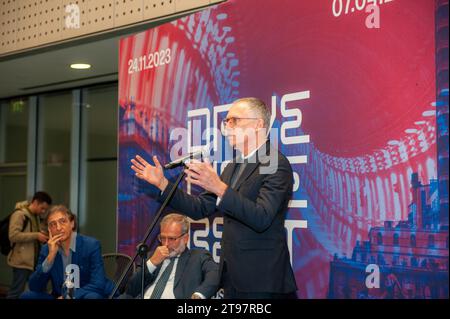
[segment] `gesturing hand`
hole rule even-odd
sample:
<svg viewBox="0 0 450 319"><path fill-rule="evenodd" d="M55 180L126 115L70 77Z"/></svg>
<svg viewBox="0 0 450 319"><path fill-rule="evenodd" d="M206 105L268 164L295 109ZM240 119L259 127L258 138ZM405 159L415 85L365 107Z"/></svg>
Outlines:
<svg viewBox="0 0 450 319"><path fill-rule="evenodd" d="M144 159L140 156L138 154L135 158L131 160L132 164L131 168L136 173L135 175L140 179L142 179L153 185L157 187L162 191L167 187L168 182L163 173L163 169L159 161L156 156L153 156L153 160L156 166L151 165Z"/></svg>
<svg viewBox="0 0 450 319"><path fill-rule="evenodd" d="M185 172L187 176L186 181L199 186L206 190L211 192L215 194L219 197L223 197L224 194L227 188L227 186L220 178L207 158L204 162L202 162L195 160L191 162L186 164L187 168Z"/></svg>

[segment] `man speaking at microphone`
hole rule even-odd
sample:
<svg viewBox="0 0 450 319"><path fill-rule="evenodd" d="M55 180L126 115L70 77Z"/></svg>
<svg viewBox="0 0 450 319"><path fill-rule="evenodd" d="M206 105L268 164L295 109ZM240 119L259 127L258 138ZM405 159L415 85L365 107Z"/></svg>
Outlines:
<svg viewBox="0 0 450 319"><path fill-rule="evenodd" d="M208 161L187 163L186 181L201 187L206 191L198 196L193 196L180 189L176 190L169 204L172 208L196 220L201 219L219 212L224 216L223 232L221 245L220 272L225 299L277 299L296 298L296 284L294 274L291 266L284 228L285 216L292 193L293 183L292 167L286 157L272 147L267 139L267 132L270 127L270 112L264 102L256 98L242 98L234 102L223 122L230 145L240 153L224 170L220 177ZM130 161L137 177L157 187L162 191L158 201L164 201L173 185L164 177L163 168L157 158L153 156L155 167L139 156Z"/></svg>

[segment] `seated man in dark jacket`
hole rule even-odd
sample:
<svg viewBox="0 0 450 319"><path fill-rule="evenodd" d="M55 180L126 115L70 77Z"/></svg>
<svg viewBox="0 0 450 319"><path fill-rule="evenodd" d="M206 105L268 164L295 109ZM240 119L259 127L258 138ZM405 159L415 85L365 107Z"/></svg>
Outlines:
<svg viewBox="0 0 450 319"><path fill-rule="evenodd" d="M158 236L161 246L157 247L153 254L149 259L144 267L145 277L144 299L202 299L209 298L216 294L219 285L218 266L207 251L203 250L189 250L186 246L189 239L189 222L185 216L177 214L169 214L164 217L160 224L160 233ZM126 293L119 298L141 298L141 270L131 278L126 291Z"/></svg>
<svg viewBox="0 0 450 319"><path fill-rule="evenodd" d="M46 245L42 248L36 270L31 276L29 282L30 291L23 293L21 299L47 299L64 298L63 284L65 281L65 276L66 270L70 270L70 278L75 285L74 294L74 299L92 299L107 298L114 288L114 284L109 280L105 276L100 244L96 239L78 234L74 231L76 227L75 215L69 209L61 205L52 208L47 217L47 222L49 230L49 239ZM50 279L52 286L52 294L46 292L47 284Z"/></svg>

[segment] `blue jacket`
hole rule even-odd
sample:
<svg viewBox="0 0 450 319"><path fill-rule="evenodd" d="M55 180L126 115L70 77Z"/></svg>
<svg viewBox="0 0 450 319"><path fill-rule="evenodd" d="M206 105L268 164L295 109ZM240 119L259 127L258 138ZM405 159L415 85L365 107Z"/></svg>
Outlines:
<svg viewBox="0 0 450 319"><path fill-rule="evenodd" d="M77 234L76 243L76 252L72 252L72 264L78 265L80 272L80 288L75 290L75 299L81 299L88 293L96 293L106 298L112 291L114 284L108 279L105 276L103 261L101 251L100 242L93 238ZM47 244L42 247L39 258L36 270L31 276L29 280L29 287L31 291L40 292L46 292L48 280L52 282L52 295L58 297L62 295L62 287L64 280L64 274L62 258L58 252L52 266L48 273L43 273L42 264L48 255L49 250Z"/></svg>

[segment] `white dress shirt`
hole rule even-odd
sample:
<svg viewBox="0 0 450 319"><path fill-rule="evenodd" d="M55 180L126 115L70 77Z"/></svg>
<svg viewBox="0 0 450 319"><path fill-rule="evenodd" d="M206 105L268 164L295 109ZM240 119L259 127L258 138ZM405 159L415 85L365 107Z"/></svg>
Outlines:
<svg viewBox="0 0 450 319"><path fill-rule="evenodd" d="M174 261L174 264L165 288L162 294L160 299L175 299L174 291L174 287L175 275L178 262L179 258L177 256ZM163 261L162 265L157 277L154 281L149 287L144 294L144 299L150 299L152 293L154 289L157 282L170 262L169 258ZM157 269L157 266L153 265L149 259L146 264L148 269L151 274ZM193 293L197 295L202 299L206 299L204 295L198 292Z"/></svg>
<svg viewBox="0 0 450 319"><path fill-rule="evenodd" d="M161 299L175 299L174 292L174 286L175 274L177 266L178 260L180 258L175 258L173 267L168 280L165 288L161 296ZM144 294L144 299L149 299L154 289L156 284L171 260L168 258L163 261L163 262L160 270L157 277ZM148 269L151 274L155 271L157 267L152 264L149 259L146 264Z"/></svg>

